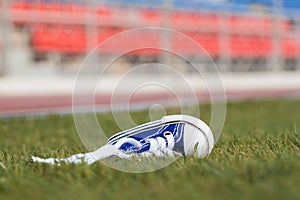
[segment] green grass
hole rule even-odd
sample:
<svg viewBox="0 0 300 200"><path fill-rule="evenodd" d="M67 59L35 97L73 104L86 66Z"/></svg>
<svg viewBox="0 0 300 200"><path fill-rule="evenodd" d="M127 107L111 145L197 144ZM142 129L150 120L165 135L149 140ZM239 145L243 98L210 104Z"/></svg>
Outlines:
<svg viewBox="0 0 300 200"><path fill-rule="evenodd" d="M142 174L132 174L120 172L110 168L99 162L91 166L83 165L63 165L59 167L42 164L30 163L30 156L35 155L43 157L53 156L58 157L70 156L75 153L86 151L80 141L75 129L72 116L51 116L39 118L30 118L0 119L0 199L139 199L259 199L300 199L300 100L277 100L275 101L267 101L230 103L227 108L227 116L222 136L210 156L204 159L186 158L181 158L167 167L158 171ZM112 118L109 114L100 116L102 126L113 133L119 130L112 122ZM145 122L145 111L132 114L138 123ZM201 111L206 122L209 118L209 105L202 105Z"/></svg>

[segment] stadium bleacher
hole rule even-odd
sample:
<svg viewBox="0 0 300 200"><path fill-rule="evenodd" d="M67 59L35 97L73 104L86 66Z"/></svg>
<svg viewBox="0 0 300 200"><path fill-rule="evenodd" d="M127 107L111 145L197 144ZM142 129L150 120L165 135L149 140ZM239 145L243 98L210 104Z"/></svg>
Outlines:
<svg viewBox="0 0 300 200"><path fill-rule="evenodd" d="M273 6L272 1L266 0L253 1L247 0L215 1L208 3L210 1L190 1L186 4L185 1L173 0L174 6L180 8L174 11L170 16L170 27L183 32L194 39L205 48L208 53L214 57L219 57L221 49L220 24L227 24L230 31L228 42L230 57L261 58L267 57L271 55L273 42L271 36L274 32L272 17L265 16L240 15L239 12L247 12L247 5L258 3L268 6ZM23 25L25 24L31 28L32 45L35 52L41 53L56 52L62 54L82 54L88 51L86 30L85 25L87 15L90 14L89 8L81 1L69 3L62 1L17 1L11 4L11 10L12 16L16 25ZM163 26L163 13L158 9L148 7L161 6L162 1L158 0L152 1L135 0L125 1L127 5L144 5L143 7L129 11L123 7L113 6L109 4L99 4L94 10L94 15L97 29L95 45L103 41L114 34L132 27L130 20L125 17L134 14L136 22L145 26ZM283 57L292 58L298 56L297 50L300 46L297 38L288 36L292 31L290 22L288 18L280 20L280 32L282 36L281 49L281 53ZM173 47L192 56L197 54L196 50L186 46L174 38L171 42ZM226 18L216 12L207 12L212 9L216 11L230 8L230 15ZM121 45L108 49L102 49L102 53L112 54L121 50ZM293 3L284 1L284 5L288 8L295 4L299 5L297 0ZM115 4L125 4L123 0L109 1ZM136 41L143 41L146 35L136 37ZM195 11L198 8L205 9L206 12ZM154 37L153 42L158 42L159 37ZM34 15L34 19L40 19L37 21L32 21ZM185 9L193 8L193 10L185 10ZM120 15L124 17L120 20Z"/></svg>

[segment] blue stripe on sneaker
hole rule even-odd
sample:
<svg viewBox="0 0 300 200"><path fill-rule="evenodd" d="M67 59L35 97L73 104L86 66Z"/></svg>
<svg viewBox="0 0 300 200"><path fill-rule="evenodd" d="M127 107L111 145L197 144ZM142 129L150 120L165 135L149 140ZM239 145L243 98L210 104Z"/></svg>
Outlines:
<svg viewBox="0 0 300 200"><path fill-rule="evenodd" d="M155 121L144 124L141 125L130 129L128 130L126 130L114 135L108 139L107 144L112 144L117 140L121 138L126 137L134 133L135 132L141 131L142 130L148 127L155 126L162 124L160 120L156 120L158 121Z"/></svg>

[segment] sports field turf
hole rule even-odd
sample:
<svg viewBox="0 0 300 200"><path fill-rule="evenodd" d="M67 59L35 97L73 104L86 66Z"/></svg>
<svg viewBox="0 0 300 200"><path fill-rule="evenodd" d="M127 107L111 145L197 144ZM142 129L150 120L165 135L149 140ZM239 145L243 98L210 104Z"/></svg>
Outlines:
<svg viewBox="0 0 300 200"><path fill-rule="evenodd" d="M76 133L72 116L50 116L39 118L0 119L0 199L139 199L258 199L300 199L300 100L277 100L273 101L243 102L228 104L226 121L222 136L210 156L204 159L181 158L169 166L159 171L143 174L132 174L120 172L110 168L99 162L93 165L63 165L59 167L33 163L29 162L31 155L46 157L52 156L57 157L69 156L75 153L86 151ZM101 115L101 124L112 133L118 131L110 115ZM201 110L204 122L209 120L209 105L202 105ZM145 122L145 112L139 112L132 115L139 122Z"/></svg>

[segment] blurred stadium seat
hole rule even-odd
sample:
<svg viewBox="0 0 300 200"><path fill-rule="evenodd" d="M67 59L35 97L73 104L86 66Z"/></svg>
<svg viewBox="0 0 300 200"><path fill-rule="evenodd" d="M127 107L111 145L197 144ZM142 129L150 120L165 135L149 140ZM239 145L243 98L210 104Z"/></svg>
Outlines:
<svg viewBox="0 0 300 200"><path fill-rule="evenodd" d="M14 1L10 5L13 22L16 26L26 27L30 29L32 48L38 54L56 53L64 55L87 53L89 47L88 38L92 36L96 38L93 44L100 43L111 36L123 30L143 26L166 26L165 14L161 7L165 6L163 0L131 0L127 1L121 0L105 1L99 1L97 6L88 4L83 1L24 1ZM299 54L300 45L289 17L282 17L275 23L272 15L264 14L253 14L248 5L260 4L271 8L275 6L271 0L229 0L209 1L199 0L187 1L173 0L172 11L169 16L169 20L167 26L187 34L202 46L214 58L223 57L225 45L227 49L227 54L233 59L237 58L254 59L269 58L274 52L274 35L280 35L279 45L280 49L280 56L284 59L296 59ZM170 38L171 47L192 57L198 54L193 47L186 46L180 39ZM156 43L161 41L160 36L137 35L134 42L144 43L146 36L148 42ZM285 8L279 12L285 13L284 9L296 8L300 7L300 0L289 1L284 0L282 5ZM115 54L123 49L117 45L108 49L102 49L100 53ZM151 56L158 56L157 52L149 51L137 51L133 54L145 54ZM94 32L88 34L87 27L93 26Z"/></svg>

